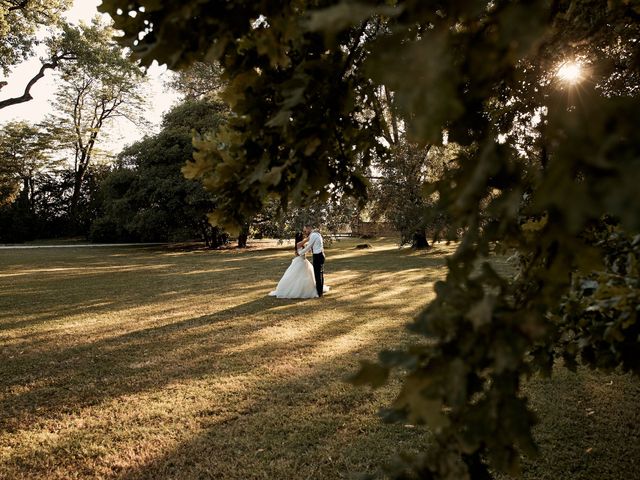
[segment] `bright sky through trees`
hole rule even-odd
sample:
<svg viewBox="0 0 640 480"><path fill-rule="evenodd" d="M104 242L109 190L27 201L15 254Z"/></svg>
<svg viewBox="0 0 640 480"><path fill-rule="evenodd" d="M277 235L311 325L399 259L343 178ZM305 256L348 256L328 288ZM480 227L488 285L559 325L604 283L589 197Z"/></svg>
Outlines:
<svg viewBox="0 0 640 480"><path fill-rule="evenodd" d="M55 72L47 71L45 77L35 84L31 92L34 98L30 101L0 110L0 125L12 120L25 120L29 122L39 122L48 114L53 111L49 101L53 98L56 86L55 81ZM154 64L149 70L149 100L145 117L154 124L159 124L163 113L175 102L177 95L167 89L164 84L170 74L165 68ZM26 84L40 68L40 63L37 56L16 66L7 78L0 78L9 82L1 91L0 98L6 98L21 95ZM117 153L124 144L129 144L143 136L146 132L126 120L121 119L111 127L111 135L108 143L105 147ZM97 8L102 0L74 0L74 5L64 16L69 22L76 23L82 21L88 23L95 15L99 15ZM39 50L38 55L43 54Z"/></svg>

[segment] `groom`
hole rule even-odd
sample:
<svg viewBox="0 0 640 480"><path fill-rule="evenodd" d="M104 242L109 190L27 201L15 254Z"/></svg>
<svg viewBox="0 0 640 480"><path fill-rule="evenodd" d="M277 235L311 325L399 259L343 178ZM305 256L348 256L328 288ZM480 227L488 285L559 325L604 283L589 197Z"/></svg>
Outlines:
<svg viewBox="0 0 640 480"><path fill-rule="evenodd" d="M299 254L303 254L310 250L313 252L313 260L312 262L317 292L319 297L323 296L324 281L323 268L325 261L323 243L323 239L320 233L309 225L305 225L303 229L303 233L308 239L307 245L302 250ZM304 241L297 243L297 248L302 248L304 244Z"/></svg>

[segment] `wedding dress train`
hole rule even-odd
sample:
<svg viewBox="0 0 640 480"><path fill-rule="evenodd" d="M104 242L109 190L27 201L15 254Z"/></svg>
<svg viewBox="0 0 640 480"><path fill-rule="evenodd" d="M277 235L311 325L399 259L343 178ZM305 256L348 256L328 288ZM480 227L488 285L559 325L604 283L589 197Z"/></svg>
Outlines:
<svg viewBox="0 0 640 480"><path fill-rule="evenodd" d="M275 290L269 293L269 296L274 296L278 298L316 298L318 295L315 284L313 265L303 256L295 256L279 282ZM330 288L325 285L322 291L327 292Z"/></svg>

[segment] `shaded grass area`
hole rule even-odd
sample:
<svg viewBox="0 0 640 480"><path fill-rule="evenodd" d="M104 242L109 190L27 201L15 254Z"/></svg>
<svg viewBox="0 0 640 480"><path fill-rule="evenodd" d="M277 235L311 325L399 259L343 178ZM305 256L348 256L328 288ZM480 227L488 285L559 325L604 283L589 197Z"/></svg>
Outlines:
<svg viewBox="0 0 640 480"><path fill-rule="evenodd" d="M534 435L540 446L540 458L523 460L524 477L528 479L552 480L561 479L584 480L607 479L640 479L640 381L629 375L595 373L586 369L580 369L576 375L563 368L556 368L551 379L536 378L530 381L525 389L533 407L540 419L540 424L534 428Z"/></svg>
<svg viewBox="0 0 640 480"><path fill-rule="evenodd" d="M382 424L375 413L397 393L397 380L376 392L347 385L343 378L356 371L359 359L373 359L378 351L418 340L402 328L431 296L433 283L445 275L444 257L452 248L441 245L419 254L380 240L369 250L355 250L353 241L336 242L328 252L326 281L334 290L321 300L283 300L267 297L293 257L288 248L218 252L140 248L55 249L0 252L0 478L242 479L349 478L360 472L375 473L400 450L415 452L429 444L430 434L420 427ZM583 371L576 377L561 370L551 382L535 380L528 385L533 404L545 420L536 430L544 455L526 466L526 478L629 478L638 459L638 383L625 375L602 376ZM611 455L624 455L630 460L610 459Z"/></svg>

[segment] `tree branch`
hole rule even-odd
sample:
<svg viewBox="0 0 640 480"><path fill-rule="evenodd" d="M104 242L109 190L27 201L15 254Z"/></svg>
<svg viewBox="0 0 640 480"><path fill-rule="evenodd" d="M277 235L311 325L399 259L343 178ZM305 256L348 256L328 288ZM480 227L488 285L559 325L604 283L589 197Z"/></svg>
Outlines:
<svg viewBox="0 0 640 480"><path fill-rule="evenodd" d="M42 64L39 71L26 85L24 92L21 96L7 99L0 101L0 109L32 100L33 98L30 93L32 87L42 78L43 78L47 69L54 69L58 67L61 61L64 61L76 59L76 56L70 52L61 51L52 56L50 61ZM0 89L5 86L1 84Z"/></svg>
<svg viewBox="0 0 640 480"><path fill-rule="evenodd" d="M372 101L372 105L375 112L382 127L383 132L383 136L390 145L394 144L394 137L392 137L391 132L389 125L385 116L384 110L380 101L378 95L377 89L383 87L374 87L371 93Z"/></svg>
<svg viewBox="0 0 640 480"><path fill-rule="evenodd" d="M31 0L24 0L18 4L12 6L8 8L8 11L12 11L25 9L30 1Z"/></svg>
<svg viewBox="0 0 640 480"><path fill-rule="evenodd" d="M60 57L54 56L51 62L45 63L42 65L39 71L26 85L24 92L21 96L7 99L0 101L0 109L32 100L33 98L30 93L31 89L36 82L43 78L47 69L55 69L59 63Z"/></svg>

